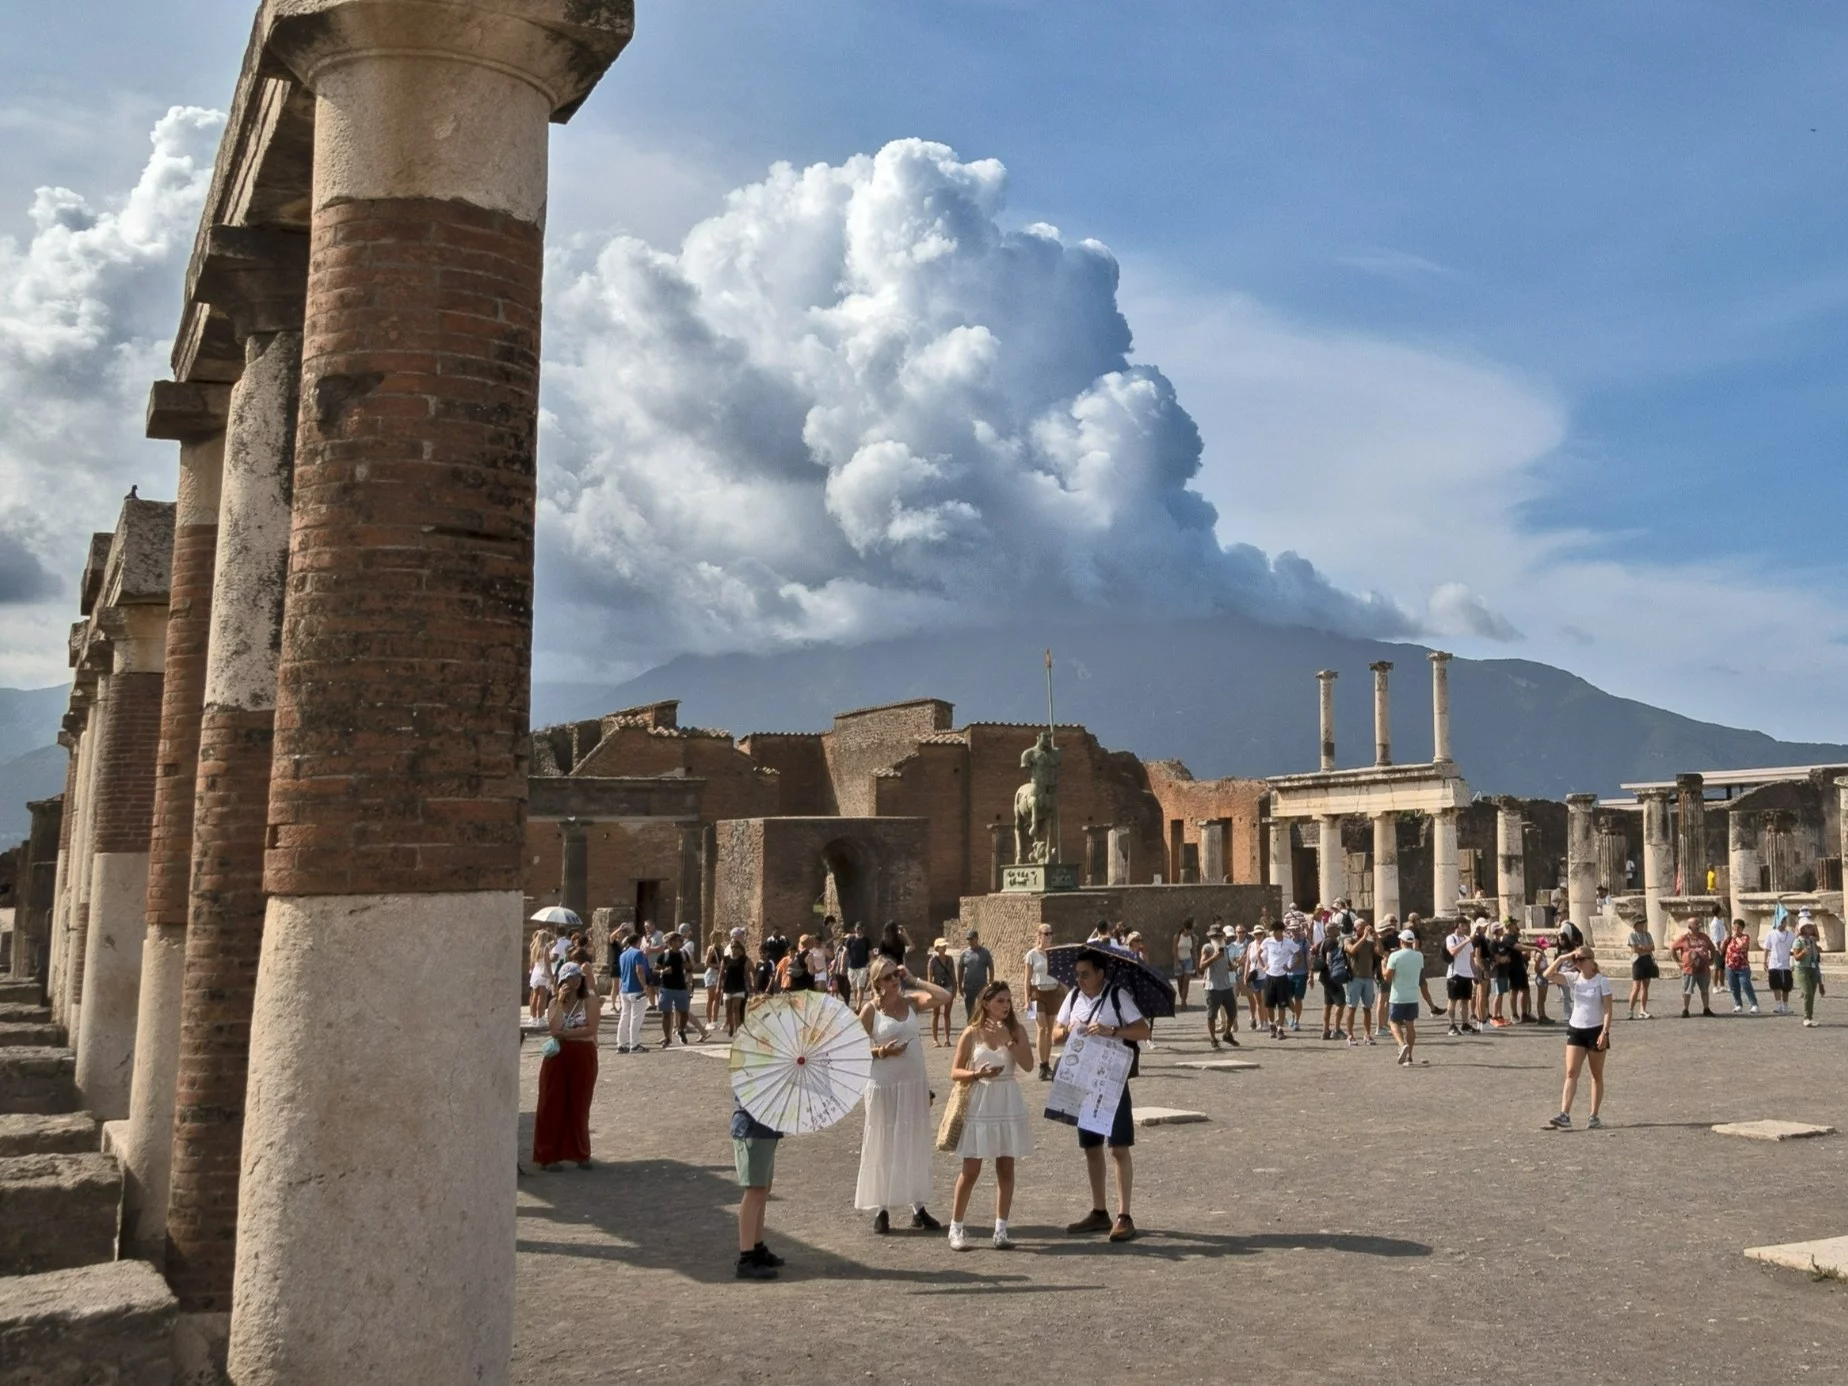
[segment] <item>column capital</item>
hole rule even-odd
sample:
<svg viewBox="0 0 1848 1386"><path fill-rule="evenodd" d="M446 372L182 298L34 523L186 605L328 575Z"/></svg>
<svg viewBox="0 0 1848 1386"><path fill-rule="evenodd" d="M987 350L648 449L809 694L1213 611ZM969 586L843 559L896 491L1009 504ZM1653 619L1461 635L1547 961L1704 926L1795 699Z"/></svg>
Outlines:
<svg viewBox="0 0 1848 1386"><path fill-rule="evenodd" d="M190 297L209 303L227 318L240 345L255 334L303 330L309 257L308 235L294 231L215 225L209 228L189 292Z"/></svg>
<svg viewBox="0 0 1848 1386"><path fill-rule="evenodd" d="M1330 669L1318 670L1315 676L1318 681L1325 683L1331 682L1339 677L1338 671Z"/></svg>
<svg viewBox="0 0 1848 1386"><path fill-rule="evenodd" d="M1574 809L1582 811L1590 811L1596 807L1599 797L1593 793L1573 793L1565 796L1565 801L1569 809Z"/></svg>
<svg viewBox="0 0 1848 1386"><path fill-rule="evenodd" d="M1443 666L1455 657L1452 653L1444 651L1432 651L1427 654L1427 659L1435 665Z"/></svg>
<svg viewBox="0 0 1848 1386"><path fill-rule="evenodd" d="M1638 790L1637 795L1638 800L1644 803L1666 803L1674 797L1675 789L1667 787L1654 786Z"/></svg>
<svg viewBox="0 0 1848 1386"><path fill-rule="evenodd" d="M181 443L202 441L224 433L229 407L230 385L163 380L152 383L146 412L145 437Z"/></svg>
<svg viewBox="0 0 1848 1386"><path fill-rule="evenodd" d="M1385 660L1373 661L1369 666L1370 670L1377 674L1383 674L1389 672L1393 669L1394 665L1392 661Z"/></svg>

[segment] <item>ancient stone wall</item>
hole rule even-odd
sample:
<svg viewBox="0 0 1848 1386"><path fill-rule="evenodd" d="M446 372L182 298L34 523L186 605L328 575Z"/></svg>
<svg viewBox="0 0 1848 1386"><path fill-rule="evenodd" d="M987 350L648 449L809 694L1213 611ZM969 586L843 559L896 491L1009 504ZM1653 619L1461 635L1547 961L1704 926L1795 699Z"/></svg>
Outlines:
<svg viewBox="0 0 1848 1386"><path fill-rule="evenodd" d="M1146 764L1150 791L1158 801L1172 841L1172 824L1178 820L1182 825L1181 842L1198 848L1201 843L1201 821L1228 820L1229 839L1226 845L1227 872L1232 882L1258 884L1265 854L1260 811L1269 788L1264 781L1231 777L1197 781L1180 761L1159 761ZM1170 881L1177 880L1172 860L1164 874Z"/></svg>
<svg viewBox="0 0 1848 1386"><path fill-rule="evenodd" d="M875 812L880 816L923 818L929 825L929 859L927 873L930 918L939 922L956 917L959 898L970 889L971 829L968 796L968 745L954 734L935 734L936 739L927 739L909 755L875 777Z"/></svg>
<svg viewBox="0 0 1848 1386"><path fill-rule="evenodd" d="M872 816L877 812L874 773L908 756L921 738L951 729L952 705L939 699L922 699L888 706L864 709L837 715L830 731L822 735L824 755L833 786L837 813L843 816Z"/></svg>
<svg viewBox="0 0 1848 1386"><path fill-rule="evenodd" d="M833 816L840 812L821 733L753 733L738 744L740 749L760 765L776 771L779 785L777 813L802 816Z"/></svg>

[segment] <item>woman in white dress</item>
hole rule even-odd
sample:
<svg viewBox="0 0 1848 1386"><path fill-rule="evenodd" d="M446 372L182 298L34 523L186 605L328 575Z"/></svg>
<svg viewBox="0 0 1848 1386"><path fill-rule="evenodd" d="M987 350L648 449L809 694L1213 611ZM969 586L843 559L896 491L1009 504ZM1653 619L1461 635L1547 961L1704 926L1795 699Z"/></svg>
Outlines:
<svg viewBox="0 0 1848 1386"><path fill-rule="evenodd" d="M872 1042L873 1069L865 1094L865 1126L854 1208L876 1213L873 1230L880 1235L890 1232L889 1209L911 1207L913 1229L938 1230L942 1226L926 1209L931 1183L931 1160L935 1133L931 1120L929 1079L921 1041L920 1014L948 1001L950 993L915 978L883 954L872 962L868 976L873 998L861 1012L861 1020Z"/></svg>
<svg viewBox="0 0 1848 1386"><path fill-rule="evenodd" d="M1035 1056L1029 1031L1017 1019L1007 981L990 981L977 996L976 1021L962 1032L952 1062L951 1081L969 1085L968 1105L956 1153L962 1157L962 1167L955 1184L949 1238L951 1250L967 1250L964 1217L985 1158L994 1160L997 1189L992 1246L1003 1251L1014 1247L1006 1225L1013 1195L1015 1160L1032 1154L1033 1136L1027 1107L1014 1071L1031 1069Z"/></svg>

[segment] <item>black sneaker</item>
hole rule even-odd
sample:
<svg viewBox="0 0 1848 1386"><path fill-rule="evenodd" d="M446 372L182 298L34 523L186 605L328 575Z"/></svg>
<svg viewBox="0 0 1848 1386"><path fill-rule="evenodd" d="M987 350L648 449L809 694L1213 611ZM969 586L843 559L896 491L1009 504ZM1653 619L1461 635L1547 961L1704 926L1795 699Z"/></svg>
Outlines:
<svg viewBox="0 0 1848 1386"><path fill-rule="evenodd" d="M776 1268L753 1258L752 1253L741 1253L735 1265L735 1278L739 1280L766 1281L777 1279L779 1274Z"/></svg>
<svg viewBox="0 0 1848 1386"><path fill-rule="evenodd" d="M1112 1231L1113 1223L1106 1209L1093 1209L1086 1217L1067 1226L1066 1230L1069 1235L1081 1235Z"/></svg>
<svg viewBox="0 0 1848 1386"><path fill-rule="evenodd" d="M943 1224L937 1220L925 1209L918 1209L914 1211L910 1225L913 1230L937 1231L942 1229Z"/></svg>
<svg viewBox="0 0 1848 1386"><path fill-rule="evenodd" d="M1038 1076L1040 1081L1053 1081L1053 1072L1050 1065L1043 1063L1039 1065Z"/></svg>
<svg viewBox="0 0 1848 1386"><path fill-rule="evenodd" d="M889 1214L886 1210L882 1209L877 1212L874 1220L872 1229L875 1234L884 1235L890 1232Z"/></svg>
<svg viewBox="0 0 1848 1386"><path fill-rule="evenodd" d="M774 1269L786 1265L785 1259L770 1251L764 1242L759 1241L748 1255L759 1264Z"/></svg>
<svg viewBox="0 0 1848 1386"><path fill-rule="evenodd" d="M1233 1048L1237 1048L1242 1047L1238 1039L1230 1035L1226 1035L1224 1041L1227 1045Z"/></svg>

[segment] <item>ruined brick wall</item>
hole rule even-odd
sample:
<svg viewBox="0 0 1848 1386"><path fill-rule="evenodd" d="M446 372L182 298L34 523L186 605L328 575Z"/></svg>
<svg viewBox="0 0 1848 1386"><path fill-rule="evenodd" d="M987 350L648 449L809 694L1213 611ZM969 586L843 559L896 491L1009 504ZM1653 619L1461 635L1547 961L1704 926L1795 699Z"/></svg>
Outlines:
<svg viewBox="0 0 1848 1386"><path fill-rule="evenodd" d="M1150 790L1160 805L1161 816L1171 831L1175 820L1182 822L1182 842L1198 848L1201 838L1199 823L1204 820L1225 819L1231 824L1227 848L1227 872L1234 883L1258 884L1265 854L1260 812L1268 787L1264 781L1231 777L1203 781L1194 779L1183 763L1176 761L1158 761L1145 764ZM1177 880L1170 864L1167 879Z"/></svg>
<svg viewBox="0 0 1848 1386"><path fill-rule="evenodd" d="M526 777L542 229L514 217L443 199L380 199L333 203L313 216L289 573L279 677L267 884L283 895L510 890L520 886Z"/></svg>
<svg viewBox="0 0 1848 1386"><path fill-rule="evenodd" d="M776 771L779 784L776 814L802 816L835 816L840 812L824 749L822 733L753 733L738 744L740 749L760 765Z"/></svg>
<svg viewBox="0 0 1848 1386"><path fill-rule="evenodd" d="M850 911L880 925L894 919L914 943L932 938L926 871L929 825L916 819L769 818L717 824L717 925L728 928L739 924L747 929L753 950L772 921L792 937L812 929L819 920L813 909L824 893L830 862L848 859L858 863L864 895L860 906Z"/></svg>
<svg viewBox="0 0 1848 1386"><path fill-rule="evenodd" d="M638 880L658 881L659 915L653 922L660 925L679 922L667 916L675 912L680 856L681 826L676 820L653 823L630 822L592 825L586 829L587 863L587 909L611 908L625 922L633 922ZM562 904L563 828L558 821L533 819L525 826L525 915L546 905Z"/></svg>
<svg viewBox="0 0 1848 1386"><path fill-rule="evenodd" d="M1149 881L1156 872L1165 872L1161 807L1149 790L1141 762L1131 753L1107 751L1081 727L1061 726L1056 737L1063 754L1060 771L1060 820L1062 856L1066 862L1083 863L1085 825L1129 826L1137 833L1131 849L1132 880ZM1032 745L1040 729L1030 724L974 724L962 729L969 742L970 866L964 893L986 892L994 865L989 823L1013 824L1014 791L1026 780L1019 756Z"/></svg>
<svg viewBox="0 0 1848 1386"><path fill-rule="evenodd" d="M821 736L838 815L850 817L873 816L876 812L876 796L872 776L910 754L921 737L950 729L953 705L938 699L924 699L882 707L866 709L837 715L830 731Z"/></svg>
<svg viewBox="0 0 1848 1386"><path fill-rule="evenodd" d="M876 811L879 816L922 818L929 824L927 878L930 919L939 922L956 918L961 896L969 889L970 831L968 820L968 743L958 740L927 741L895 766L875 777Z"/></svg>

